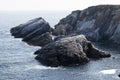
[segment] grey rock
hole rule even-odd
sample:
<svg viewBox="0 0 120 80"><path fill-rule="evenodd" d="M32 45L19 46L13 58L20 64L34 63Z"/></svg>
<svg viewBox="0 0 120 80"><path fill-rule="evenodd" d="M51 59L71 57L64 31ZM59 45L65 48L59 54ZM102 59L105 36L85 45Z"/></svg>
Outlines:
<svg viewBox="0 0 120 80"><path fill-rule="evenodd" d="M109 42L109 40L114 42L120 44L120 5L99 5L97 6L93 6L83 10L80 10L74 11L66 17L60 20L61 21L57 24L55 26L54 34L57 35L63 35L80 34L84 34L87 38L88 39L92 41L108 40Z"/></svg>
<svg viewBox="0 0 120 80"><path fill-rule="evenodd" d="M41 18L36 18L29 21L26 23L18 25L20 26L15 27L10 30L12 36L14 36L16 38L23 38L23 41L26 42L31 45L38 46L42 46L46 44L47 44L52 41L52 38L50 34L48 33L51 33L52 29L49 25L44 19L40 17Z"/></svg>
<svg viewBox="0 0 120 80"><path fill-rule="evenodd" d="M53 33L55 35L59 35L60 34L64 35L72 33L74 33L74 30L77 28L75 26L79 17L79 15L81 11L77 10L78 11L74 11L69 15L65 18L61 19L59 23L56 25L55 24L55 29Z"/></svg>
<svg viewBox="0 0 120 80"><path fill-rule="evenodd" d="M68 37L77 36L77 34L72 34L70 35L61 35L55 36L53 40L56 41L62 38Z"/></svg>
<svg viewBox="0 0 120 80"><path fill-rule="evenodd" d="M89 60L89 58L99 58L110 57L110 54L108 54L104 52L99 50L92 45L85 37L86 36L81 35L77 36L67 37L59 39L58 40L48 44L44 46L39 50L34 53L37 54L36 59L42 63L43 64L49 66L66 66L79 64L88 62Z"/></svg>
<svg viewBox="0 0 120 80"><path fill-rule="evenodd" d="M34 38L33 35L31 39L31 35L27 35L22 41L26 42L27 43L30 45L37 46L41 46L41 47L53 41L52 39L52 35L48 32L45 33L40 35L31 34L36 36Z"/></svg>

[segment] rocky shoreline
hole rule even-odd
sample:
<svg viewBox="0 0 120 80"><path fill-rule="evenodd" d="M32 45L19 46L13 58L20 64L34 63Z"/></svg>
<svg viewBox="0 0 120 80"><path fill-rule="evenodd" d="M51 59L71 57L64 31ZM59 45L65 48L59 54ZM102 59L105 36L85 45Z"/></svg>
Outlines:
<svg viewBox="0 0 120 80"><path fill-rule="evenodd" d="M110 57L111 55L104 52L100 50L99 50L92 45L90 41L88 41L84 35L66 35L56 36L53 40L52 37L52 32L53 30L43 18L38 18L31 20L24 24L22 24L18 26L11 29L11 34L16 38L22 38L22 40L30 45L39 46L42 48L40 49L33 54L35 54L37 55L35 59L36 59L42 63L43 64L47 66L63 66L76 65L89 62L91 58L101 58ZM39 28L38 26L39 24Z"/></svg>
<svg viewBox="0 0 120 80"><path fill-rule="evenodd" d="M78 64L85 63L89 62L91 58L97 58L97 59L101 58L110 57L111 55L106 52L100 50L95 47L90 41L97 41L106 40L111 41L115 43L119 44L120 38L119 32L120 32L119 28L120 6L116 5L101 5L97 6L93 6L81 11L80 10L74 11L69 15L65 18L61 19L59 23L55 25L55 29L51 28L48 22L44 20L44 19L40 17L40 18L33 19L29 21L28 22L15 27L10 30L12 36L13 36L16 38L22 38L22 40L30 45L36 46L40 46L42 48L35 52L36 56L37 54L36 59L39 61L44 65L49 66L65 66L74 65ZM57 37L54 40L52 37L53 35Z"/></svg>

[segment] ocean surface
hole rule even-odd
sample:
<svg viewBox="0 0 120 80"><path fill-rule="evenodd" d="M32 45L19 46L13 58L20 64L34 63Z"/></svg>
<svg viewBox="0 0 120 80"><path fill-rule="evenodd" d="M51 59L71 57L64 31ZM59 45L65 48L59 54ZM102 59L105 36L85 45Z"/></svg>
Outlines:
<svg viewBox="0 0 120 80"><path fill-rule="evenodd" d="M105 43L93 43L96 47L107 52L111 54L112 56L111 58L107 58L95 60L92 60L88 63L83 65L67 67L47 67L42 65L34 59L35 57L34 52L40 48L38 47L30 46L25 43L20 40L22 39L17 39L13 38L10 34L10 28L11 28L27 21L31 19L39 17L43 17L45 20L49 22L52 27L62 18L69 14L71 12L69 11L39 11L35 12L31 11L27 12L11 12L7 11L9 12L0 12L0 80L120 80L120 79L118 76L118 75L120 72L120 48L116 45L112 45Z"/></svg>

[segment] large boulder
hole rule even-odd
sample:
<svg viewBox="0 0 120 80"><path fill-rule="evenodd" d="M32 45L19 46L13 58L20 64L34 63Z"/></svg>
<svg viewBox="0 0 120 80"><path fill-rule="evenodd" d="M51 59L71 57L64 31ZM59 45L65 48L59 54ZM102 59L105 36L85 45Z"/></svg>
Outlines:
<svg viewBox="0 0 120 80"><path fill-rule="evenodd" d="M84 34L87 38L88 39L92 41L96 41L105 40L112 41L116 43L120 44L120 5L101 5L97 6L93 6L83 10L80 10L74 11L66 17L60 20L61 21L57 24L55 26L54 34L57 35L63 35L80 34Z"/></svg>
<svg viewBox="0 0 120 80"><path fill-rule="evenodd" d="M34 53L37 54L36 59L42 63L43 64L49 66L67 66L77 64L85 63L89 61L89 58L99 58L110 57L110 54L106 54L105 52L99 50L92 45L85 37L86 36L80 35L77 36L67 37L59 39L42 47L42 48Z"/></svg>
<svg viewBox="0 0 120 80"><path fill-rule="evenodd" d="M49 26L48 22L46 22L43 18L39 17L41 18L36 18L29 21L27 23L21 24L18 26L11 29L10 31L13 37L14 36L16 38L23 38L23 41L27 42L29 44L37 46L43 46L51 42L52 40L52 38L50 34L52 30L53 29Z"/></svg>

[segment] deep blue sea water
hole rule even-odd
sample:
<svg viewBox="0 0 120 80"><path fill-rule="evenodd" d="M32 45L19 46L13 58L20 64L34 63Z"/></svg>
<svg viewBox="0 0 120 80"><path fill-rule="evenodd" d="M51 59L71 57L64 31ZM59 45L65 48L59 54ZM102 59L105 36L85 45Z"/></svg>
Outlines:
<svg viewBox="0 0 120 80"><path fill-rule="evenodd" d="M82 65L74 67L47 67L42 65L34 59L35 55L32 54L40 47L38 47L30 46L25 43L20 40L22 39L16 39L11 36L9 31L10 29L11 28L27 21L31 19L39 17L43 17L45 20L49 22L52 27L62 18L69 14L71 12L67 11L42 11L34 12L30 11L28 12L0 12L0 80L120 80L117 75L120 73L120 48L116 45L112 46L108 44L104 43L94 43L95 46L102 50L106 51L112 55L112 57L110 58L101 59L97 60L91 60L89 63Z"/></svg>

